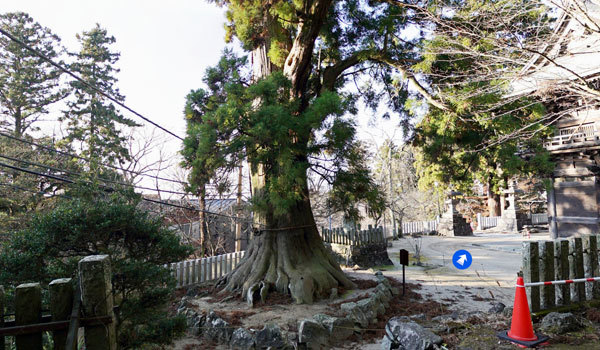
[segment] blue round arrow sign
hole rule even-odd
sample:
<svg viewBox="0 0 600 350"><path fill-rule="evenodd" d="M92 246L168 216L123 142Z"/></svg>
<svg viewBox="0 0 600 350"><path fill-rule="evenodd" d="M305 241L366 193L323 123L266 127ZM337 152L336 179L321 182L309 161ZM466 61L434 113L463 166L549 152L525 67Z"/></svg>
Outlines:
<svg viewBox="0 0 600 350"><path fill-rule="evenodd" d="M472 263L472 257L470 253L466 250L458 250L453 254L452 261L454 265L457 269L463 270L469 268Z"/></svg>

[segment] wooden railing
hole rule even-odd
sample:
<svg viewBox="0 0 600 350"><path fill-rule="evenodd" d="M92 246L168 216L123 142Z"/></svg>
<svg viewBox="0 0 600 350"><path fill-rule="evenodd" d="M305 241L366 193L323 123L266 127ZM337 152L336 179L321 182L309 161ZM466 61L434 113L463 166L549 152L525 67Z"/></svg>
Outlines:
<svg viewBox="0 0 600 350"><path fill-rule="evenodd" d="M330 230L323 227L320 232L321 237L323 241L329 243L356 246L362 246L372 244L378 244L385 243L386 239L384 236L383 228L381 227L374 228L370 227L366 230L359 230L339 228L335 228Z"/></svg>
<svg viewBox="0 0 600 350"><path fill-rule="evenodd" d="M498 224L498 219L500 218L499 216L485 217L478 213L477 216L477 229L480 230L484 230L489 228L496 227Z"/></svg>
<svg viewBox="0 0 600 350"><path fill-rule="evenodd" d="M579 127L574 127L559 129L558 134L550 138L544 142L544 147L550 151L554 150L592 145L600 142L600 132L596 129L595 125L587 125Z"/></svg>
<svg viewBox="0 0 600 350"><path fill-rule="evenodd" d="M177 287L183 287L191 285L215 280L234 270L245 254L245 250L240 252L230 253L216 256L199 259L193 259L164 265L164 267L169 268L172 272L177 281Z"/></svg>
<svg viewBox="0 0 600 350"><path fill-rule="evenodd" d="M402 222L402 234L424 233L435 232L437 231L437 227L440 220L432 220L430 221L406 222Z"/></svg>
<svg viewBox="0 0 600 350"><path fill-rule="evenodd" d="M543 225L548 224L548 217L547 213L541 213L537 214L532 214L531 217L532 225Z"/></svg>

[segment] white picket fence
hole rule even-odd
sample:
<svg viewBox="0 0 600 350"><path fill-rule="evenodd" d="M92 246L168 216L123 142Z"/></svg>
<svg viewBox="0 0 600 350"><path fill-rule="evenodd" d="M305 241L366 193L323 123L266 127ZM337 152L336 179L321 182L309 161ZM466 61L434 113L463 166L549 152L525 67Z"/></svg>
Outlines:
<svg viewBox="0 0 600 350"><path fill-rule="evenodd" d="M245 251L231 253L205 258L188 260L164 265L164 267L169 268L172 272L177 281L177 287L183 287L199 283L215 280L225 275L233 270L245 255Z"/></svg>
<svg viewBox="0 0 600 350"><path fill-rule="evenodd" d="M531 214L531 217L532 225L543 225L548 224L548 217L547 213L542 213L538 214Z"/></svg>
<svg viewBox="0 0 600 350"><path fill-rule="evenodd" d="M490 228L495 227L498 225L498 219L500 218L499 216L485 217L480 214L477 214L477 221L478 225L477 228L478 230L482 230Z"/></svg>
<svg viewBox="0 0 600 350"><path fill-rule="evenodd" d="M425 233L435 231L437 231L437 227L440 220L432 220L430 221L408 222L402 222L402 234Z"/></svg>
<svg viewBox="0 0 600 350"><path fill-rule="evenodd" d="M378 227L376 228L370 227L366 230L359 230L339 228L334 228L330 230L324 227L322 227L319 233L323 241L329 243L357 246L362 246L372 244L379 244L387 242L382 227Z"/></svg>

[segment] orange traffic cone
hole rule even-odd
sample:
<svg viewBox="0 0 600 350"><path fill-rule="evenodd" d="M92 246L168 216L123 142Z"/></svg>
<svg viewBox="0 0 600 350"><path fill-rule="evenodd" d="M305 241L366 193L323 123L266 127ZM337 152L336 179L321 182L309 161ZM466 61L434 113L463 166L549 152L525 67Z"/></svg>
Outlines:
<svg viewBox="0 0 600 350"><path fill-rule="evenodd" d="M549 338L541 334L535 334L534 332L523 279L520 275L517 280L517 281L511 326L511 330L498 333L499 338L510 341L522 347L535 347L540 344L546 342Z"/></svg>

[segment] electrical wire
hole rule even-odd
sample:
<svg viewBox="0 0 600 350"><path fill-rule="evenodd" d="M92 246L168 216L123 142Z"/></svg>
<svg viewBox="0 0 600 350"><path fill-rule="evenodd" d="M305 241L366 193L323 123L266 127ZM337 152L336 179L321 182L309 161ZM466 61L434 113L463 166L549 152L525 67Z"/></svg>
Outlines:
<svg viewBox="0 0 600 350"><path fill-rule="evenodd" d="M68 69L57 63L52 60L37 50L20 40L4 29L0 28L0 33L4 35L21 46L47 62L56 68L80 82L96 92L137 116L147 122L180 140L183 141L183 138L171 131L163 127L144 116L113 97L109 95L99 88L89 83Z"/></svg>
<svg viewBox="0 0 600 350"><path fill-rule="evenodd" d="M124 186L131 187L137 189L148 190L158 192L162 192L172 194L182 195L184 196L189 195L189 193L176 191L168 190L157 188L153 188L131 184L105 178L99 177L97 178L103 181ZM57 168L43 164L24 160L0 154L0 158L23 163L34 166L41 167L60 172L62 172L76 176L83 176L83 174L76 172L68 170Z"/></svg>
<svg viewBox="0 0 600 350"><path fill-rule="evenodd" d="M259 229L254 227L253 232L255 236L259 236L262 232L273 231L273 232L305 228L312 227L316 227L316 223L312 224L294 226L273 228L268 228L266 224L258 223L250 219L245 219L240 217L223 214L186 206L165 202L148 198L141 196L142 200L166 206L204 213L210 215L223 217L248 223L254 226L262 226L263 228ZM50 174L46 174L26 169L0 162L0 167L5 167L17 171L19 171L33 175L45 177L71 184L76 183L73 180L66 178ZM108 186L101 186L108 191L115 191L115 188Z"/></svg>
<svg viewBox="0 0 600 350"><path fill-rule="evenodd" d="M187 206L179 205L143 197L142 195L142 200L167 206L180 208L192 211L203 212L203 213L232 219L245 221L251 223L251 220L245 219L239 217L213 212L209 211ZM37 176L45 177L53 179L59 181L71 184L75 184L75 181L70 179L50 174L46 174L27 169L26 169L0 162L0 167L5 167L13 170L22 172ZM105 190L110 191L115 191L115 188L108 186L102 186Z"/></svg>
<svg viewBox="0 0 600 350"><path fill-rule="evenodd" d="M6 133L0 132L0 136L31 145L48 151L82 160L87 162L91 162L90 158L86 158L78 155L63 151L47 146L41 145L32 141L16 137ZM123 171L129 173L144 177L149 177L158 180L180 184L187 185L187 183L182 181L171 179L153 175L141 173L136 171L125 169L114 165L101 163L100 165L117 170Z"/></svg>
<svg viewBox="0 0 600 350"><path fill-rule="evenodd" d="M43 196L48 198L57 197L61 197L69 199L72 199L72 197L62 194L52 194L50 195L46 193L25 188L15 185L7 183L4 183L0 182L0 186L11 187L18 190L22 191L29 192Z"/></svg>

